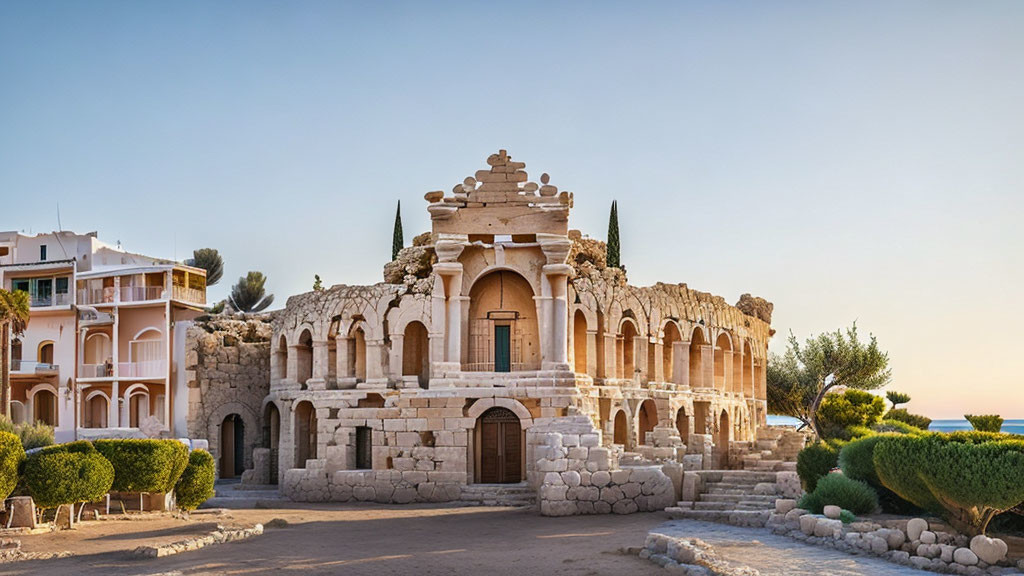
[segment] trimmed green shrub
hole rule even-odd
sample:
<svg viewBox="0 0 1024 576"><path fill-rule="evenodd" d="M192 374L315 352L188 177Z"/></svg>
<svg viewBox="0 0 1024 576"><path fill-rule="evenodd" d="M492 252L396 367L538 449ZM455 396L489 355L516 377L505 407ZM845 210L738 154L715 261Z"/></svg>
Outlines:
<svg viewBox="0 0 1024 576"><path fill-rule="evenodd" d="M18 436L10 432L0 431L0 500L6 499L14 490L18 483L19 475L19 467L26 454Z"/></svg>
<svg viewBox="0 0 1024 576"><path fill-rule="evenodd" d="M836 505L855 514L863 514L872 513L878 506L878 498L876 493L867 483L849 478L841 473L833 473L820 478L814 491L804 495L797 505L814 513L821 513L825 505Z"/></svg>
<svg viewBox="0 0 1024 576"><path fill-rule="evenodd" d="M878 422L886 408L885 400L881 397L862 390L849 389L841 394L828 394L823 400L816 414L816 420L819 428L826 438L843 437L845 431L852 426L867 427Z"/></svg>
<svg viewBox="0 0 1024 576"><path fill-rule="evenodd" d="M23 447L26 450L50 445L54 444L54 434L53 427L40 422L34 424L24 423L16 424L4 415L0 415L0 431L12 433L19 437Z"/></svg>
<svg viewBox="0 0 1024 576"><path fill-rule="evenodd" d="M840 520L845 524L849 524L856 521L856 515L848 510L843 509L840 515Z"/></svg>
<svg viewBox="0 0 1024 576"><path fill-rule="evenodd" d="M210 453L204 450L193 450L189 456L188 465L185 469L175 487L175 495L178 507L185 510L192 511L215 494L214 486L216 473L214 459Z"/></svg>
<svg viewBox="0 0 1024 576"><path fill-rule="evenodd" d="M844 475L851 479L863 481L874 487L880 484L875 468L873 458L873 453L875 445L886 436L882 435L872 435L852 441L843 446L839 453L838 464Z"/></svg>
<svg viewBox="0 0 1024 576"><path fill-rule="evenodd" d="M819 442L807 446L798 453L797 462L797 471L805 491L813 492L819 479L826 475L838 465L838 448L827 443Z"/></svg>
<svg viewBox="0 0 1024 576"><path fill-rule="evenodd" d="M111 490L121 492L165 493L172 491L189 461L188 447L176 440L136 439L111 439L94 441L94 447L114 466L115 476Z"/></svg>
<svg viewBox="0 0 1024 576"><path fill-rule="evenodd" d="M114 467L99 453L80 450L43 449L28 456L24 468L24 477L26 488L36 504L43 508L54 508L62 505L97 500L109 491L114 479Z"/></svg>
<svg viewBox="0 0 1024 576"><path fill-rule="evenodd" d="M1024 498L1024 439L1010 435L979 432L956 432L947 434L887 436L874 447L875 468L881 483L904 499L942 516L957 529L970 535L983 534L993 516L1022 504Z"/></svg>
<svg viewBox="0 0 1024 576"><path fill-rule="evenodd" d="M924 431L927 431L932 421L931 419L924 416L909 413L906 409L894 409L888 411L883 418L883 420L894 420L903 422Z"/></svg>
<svg viewBox="0 0 1024 576"><path fill-rule="evenodd" d="M907 423L897 420L890 420L886 419L873 426L872 428L875 432L884 433L892 432L902 434L921 434L925 431Z"/></svg>
<svg viewBox="0 0 1024 576"><path fill-rule="evenodd" d="M976 431L1000 433L1004 419L998 415L975 415L965 414L965 417Z"/></svg>

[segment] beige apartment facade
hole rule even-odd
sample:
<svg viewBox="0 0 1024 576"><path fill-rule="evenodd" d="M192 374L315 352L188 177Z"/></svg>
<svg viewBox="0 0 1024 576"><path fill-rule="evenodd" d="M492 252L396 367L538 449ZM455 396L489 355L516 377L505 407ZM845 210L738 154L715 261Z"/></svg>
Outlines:
<svg viewBox="0 0 1024 576"><path fill-rule="evenodd" d="M205 271L163 259L134 254L99 241L95 233L81 235L66 231L26 236L16 232L0 233L0 283L6 290L24 290L31 296L30 322L25 333L12 340L12 418L16 421L39 421L54 426L57 441L110 436L184 435L184 393L175 390L176 363L181 346L175 346L175 331L183 331L205 306Z"/></svg>

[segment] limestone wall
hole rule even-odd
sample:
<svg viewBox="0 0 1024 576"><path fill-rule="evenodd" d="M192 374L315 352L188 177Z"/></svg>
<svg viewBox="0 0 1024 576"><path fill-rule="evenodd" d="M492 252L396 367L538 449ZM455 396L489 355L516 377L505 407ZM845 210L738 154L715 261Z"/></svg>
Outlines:
<svg viewBox="0 0 1024 576"><path fill-rule="evenodd" d="M262 404L269 391L269 343L272 327L266 318L240 315L230 316L226 315L199 320L187 329L185 344L185 378L188 390L187 432L190 438L208 439L210 451L219 464L221 447L220 427L226 417L232 414L240 416L244 424L244 442L245 468L251 468L253 449L262 443L264 422Z"/></svg>

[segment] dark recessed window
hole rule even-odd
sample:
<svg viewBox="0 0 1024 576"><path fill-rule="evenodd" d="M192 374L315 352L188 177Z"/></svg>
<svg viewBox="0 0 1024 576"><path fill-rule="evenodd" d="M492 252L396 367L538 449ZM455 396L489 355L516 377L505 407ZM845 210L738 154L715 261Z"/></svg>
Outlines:
<svg viewBox="0 0 1024 576"><path fill-rule="evenodd" d="M44 262L47 258L47 246L45 245L41 245L40 248L40 260Z"/></svg>

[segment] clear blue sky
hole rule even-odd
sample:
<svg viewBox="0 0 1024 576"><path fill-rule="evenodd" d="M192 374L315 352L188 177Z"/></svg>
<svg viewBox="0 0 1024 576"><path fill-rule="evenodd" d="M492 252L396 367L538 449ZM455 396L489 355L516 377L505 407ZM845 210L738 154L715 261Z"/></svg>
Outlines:
<svg viewBox="0 0 1024 576"><path fill-rule="evenodd" d="M217 247L226 259L226 279L211 292L218 299L248 269L264 270L279 301L310 288L315 273L327 283L376 283L389 256L394 202L401 198L407 239L428 228L423 192L453 187L500 147L577 196L571 225L603 239L610 200L619 199L624 261L635 284L682 281L733 300L746 291L776 303L774 350L781 350L790 329L802 336L859 321L893 356L894 385L915 397L910 409L953 418L968 410L1024 417L1024 345L1020 299L1024 276L1024 2L801 2L539 3L83 2L0 2L0 229L53 230L59 201L64 229L99 231L101 238L147 254L184 258L196 247Z"/></svg>

